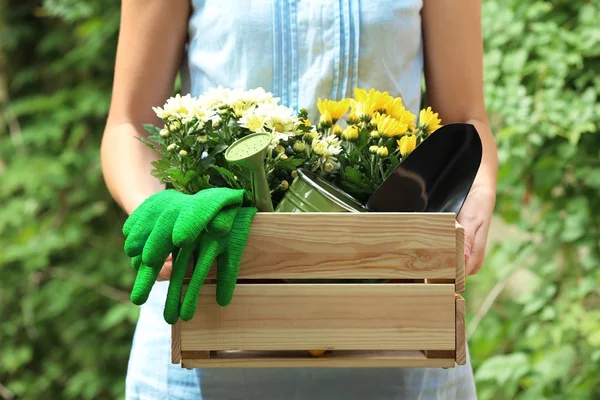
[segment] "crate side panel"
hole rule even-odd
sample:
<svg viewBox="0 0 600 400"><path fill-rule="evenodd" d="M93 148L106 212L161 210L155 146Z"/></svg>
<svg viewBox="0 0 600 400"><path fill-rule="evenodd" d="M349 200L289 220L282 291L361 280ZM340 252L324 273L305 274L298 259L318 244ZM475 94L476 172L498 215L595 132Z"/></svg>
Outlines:
<svg viewBox="0 0 600 400"><path fill-rule="evenodd" d="M455 350L455 308L454 285L365 284L246 284L237 286L232 302L224 308L215 303L215 285L204 285L196 314L192 320L181 324L182 351L213 350L292 350L315 349L348 350Z"/></svg>
<svg viewBox="0 0 600 400"><path fill-rule="evenodd" d="M454 214L440 213L258 213L252 223L249 238L243 255L239 279L422 279L428 278L456 279L456 231ZM208 278L215 279L216 269L212 268Z"/></svg>

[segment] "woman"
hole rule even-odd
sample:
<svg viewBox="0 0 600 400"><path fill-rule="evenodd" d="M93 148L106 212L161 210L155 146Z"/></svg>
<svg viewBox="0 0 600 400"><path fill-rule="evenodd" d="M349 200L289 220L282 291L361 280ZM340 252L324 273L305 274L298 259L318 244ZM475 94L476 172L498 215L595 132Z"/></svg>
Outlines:
<svg viewBox="0 0 600 400"><path fill-rule="evenodd" d="M417 116L421 100L421 77L424 72L429 104L439 113L443 123L466 122L475 125L482 138L484 150L482 165L459 219L466 232L465 254L468 275L476 273L482 264L490 221L495 202L497 155L495 143L487 121L483 95L480 1L471 0L220 0L124 0L116 63L113 97L102 146L102 165L109 190L126 212L131 213L143 200L164 187L150 173L155 153L133 137L143 135L142 123L159 123L151 109L170 97L178 69L182 71L183 92L197 96L211 86L250 88L262 87L280 97L283 104L294 108L307 107L313 121L318 118L314 105L318 97L337 99L352 96L353 87L374 88L403 98L407 107ZM143 306L134 339L127 379L127 399L461 399L476 398L470 364L452 369L389 369L381 370L331 369L187 370L170 363L170 328L163 320L162 314L167 282L156 283L149 301ZM168 280L171 265L169 259L161 272L161 280Z"/></svg>

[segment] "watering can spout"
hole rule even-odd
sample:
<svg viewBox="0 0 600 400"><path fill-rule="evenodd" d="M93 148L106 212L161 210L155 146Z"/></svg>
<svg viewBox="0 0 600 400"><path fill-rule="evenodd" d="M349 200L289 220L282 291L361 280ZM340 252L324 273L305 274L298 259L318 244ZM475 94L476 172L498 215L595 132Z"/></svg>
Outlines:
<svg viewBox="0 0 600 400"><path fill-rule="evenodd" d="M251 188L253 201L259 211L264 212L274 212L270 191L264 167L264 162L269 144L271 143L271 136L267 133L255 133L244 137L236 141L229 147L225 153L225 158L228 162L236 164L245 169L249 170L251 174Z"/></svg>

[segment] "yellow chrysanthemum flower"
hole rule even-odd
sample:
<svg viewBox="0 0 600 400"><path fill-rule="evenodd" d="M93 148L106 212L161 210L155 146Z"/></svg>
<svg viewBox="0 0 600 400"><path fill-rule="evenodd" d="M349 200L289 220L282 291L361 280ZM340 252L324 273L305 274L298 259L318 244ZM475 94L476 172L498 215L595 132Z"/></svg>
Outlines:
<svg viewBox="0 0 600 400"><path fill-rule="evenodd" d="M407 111L403 103L402 98L398 97L393 99L389 102L386 104L385 113L391 116L396 119L400 120L404 113Z"/></svg>
<svg viewBox="0 0 600 400"><path fill-rule="evenodd" d="M402 123L407 125L409 130L413 131L416 127L415 121L416 119L415 115L408 110L404 109L406 110L399 112L393 117L395 118Z"/></svg>
<svg viewBox="0 0 600 400"><path fill-rule="evenodd" d="M372 111L373 112L377 111L386 110L386 105L392 101L393 101L393 97L387 92L381 92L371 88L368 93L365 89L359 88L355 88L354 92L354 96L355 100L359 103L367 103Z"/></svg>
<svg viewBox="0 0 600 400"><path fill-rule="evenodd" d="M319 97L317 105L319 111L321 115L325 114L327 112L330 116L332 120L332 123L335 123L346 114L350 105L350 99L344 99L339 101L335 101L326 99L324 100Z"/></svg>
<svg viewBox="0 0 600 400"><path fill-rule="evenodd" d="M357 115L359 121L363 121L368 122L372 118L374 111L372 104L366 101L359 101L352 99L352 113Z"/></svg>
<svg viewBox="0 0 600 400"><path fill-rule="evenodd" d="M408 125L401 122L387 115L382 115L377 118L376 126L377 124L377 130L382 137L387 138L399 136L405 134L408 130Z"/></svg>
<svg viewBox="0 0 600 400"><path fill-rule="evenodd" d="M401 156L404 157L411 153L416 147L417 143L417 137L414 135L406 135L401 137L401 139L397 141L398 146Z"/></svg>
<svg viewBox="0 0 600 400"><path fill-rule="evenodd" d="M442 119L439 118L438 113L434 113L430 107L426 107L428 108L420 111L419 118L419 124L420 128L424 130L428 134L430 134L442 126L440 124Z"/></svg>

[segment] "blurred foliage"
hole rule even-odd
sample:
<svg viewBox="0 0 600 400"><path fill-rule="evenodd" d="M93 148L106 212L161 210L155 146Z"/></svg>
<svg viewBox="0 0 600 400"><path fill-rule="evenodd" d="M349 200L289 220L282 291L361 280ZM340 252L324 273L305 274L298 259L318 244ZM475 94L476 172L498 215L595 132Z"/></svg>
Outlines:
<svg viewBox="0 0 600 400"><path fill-rule="evenodd" d="M600 399L600 393L600 150L600 23L600 1L551 1L486 0L484 6L486 95L488 110L499 145L500 164L497 213L508 222L517 225L521 233L507 236L506 240L492 249L483 271L468 282L468 296L475 308L469 311L472 318L487 309L480 299L500 294L475 330L470 342L480 399Z"/></svg>
<svg viewBox="0 0 600 400"><path fill-rule="evenodd" d="M105 399L122 397L129 349L138 309L129 302L128 292L133 278L123 254L120 232L123 216L108 194L102 179L99 158L99 146L109 104L119 19L119 1L93 2L48 0L44 9L37 1L24 0L14 1L0 0L0 20L3 73L0 77L0 230L0 269L0 314L3 318L0 345L0 398L16 394L21 399Z"/></svg>
<svg viewBox="0 0 600 400"><path fill-rule="evenodd" d="M137 309L127 300L133 277L123 254L120 228L124 217L106 191L99 164L99 145L109 103L119 18L119 1L47 0L0 0L0 221L0 314L4 317L0 334L0 397L14 393L22 399L121 399L129 350ZM600 120L600 0L552 1L484 0L486 95L491 122L498 139L501 164L497 213L521 232L492 248L483 271L468 281L470 345L480 399L600 399L600 214L600 141L597 130Z"/></svg>

